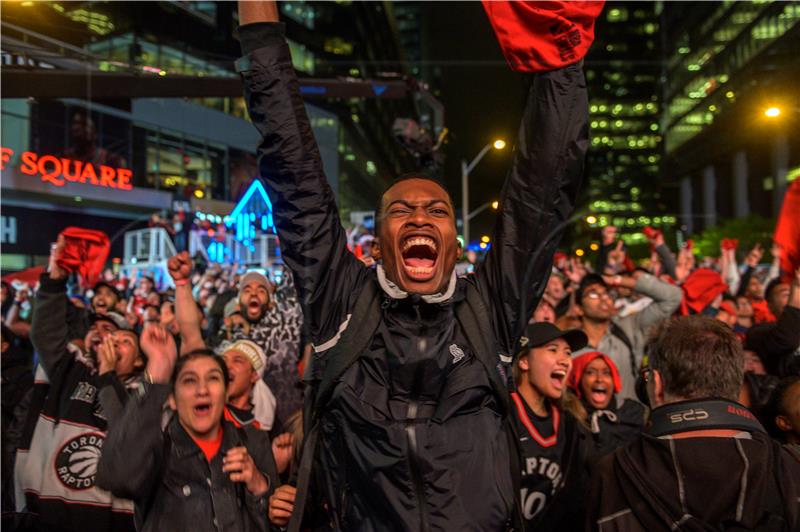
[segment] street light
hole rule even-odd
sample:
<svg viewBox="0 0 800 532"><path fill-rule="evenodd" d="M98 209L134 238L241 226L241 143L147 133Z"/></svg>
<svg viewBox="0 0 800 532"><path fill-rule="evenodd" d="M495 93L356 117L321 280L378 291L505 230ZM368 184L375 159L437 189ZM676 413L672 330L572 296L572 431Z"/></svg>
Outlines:
<svg viewBox="0 0 800 532"><path fill-rule="evenodd" d="M597 223L597 217L593 215L590 215L586 217L586 221L587 223L592 225Z"/></svg>
<svg viewBox="0 0 800 532"><path fill-rule="evenodd" d="M491 207L493 210L497 210L499 207L499 201L498 201L494 200L496 201L491 202Z"/></svg>
<svg viewBox="0 0 800 532"><path fill-rule="evenodd" d="M491 149L501 150L505 148L506 142L500 138L490 143L486 144L469 165L462 159L462 173L462 229L466 245L469 245L469 223L470 219L488 206L488 204L472 213L469 212L469 184L468 179L470 173L486 154Z"/></svg>
<svg viewBox="0 0 800 532"><path fill-rule="evenodd" d="M769 119L776 119L782 117L788 113L795 113L800 114L800 106L796 105L784 106L786 105L771 105L763 110L763 115Z"/></svg>

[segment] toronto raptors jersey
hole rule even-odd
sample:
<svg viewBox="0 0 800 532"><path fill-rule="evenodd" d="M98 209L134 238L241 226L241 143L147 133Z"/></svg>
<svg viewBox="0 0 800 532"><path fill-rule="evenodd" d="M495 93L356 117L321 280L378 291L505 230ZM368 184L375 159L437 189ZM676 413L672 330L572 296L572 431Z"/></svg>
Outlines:
<svg viewBox="0 0 800 532"><path fill-rule="evenodd" d="M522 513L526 523L526 530L533 530L544 509L554 496L563 486L565 481L563 462L566 445L564 435L565 415L557 408L547 401L548 415L545 417L537 416L518 393L512 392L514 418L519 439L521 478L521 491L520 498Z"/></svg>

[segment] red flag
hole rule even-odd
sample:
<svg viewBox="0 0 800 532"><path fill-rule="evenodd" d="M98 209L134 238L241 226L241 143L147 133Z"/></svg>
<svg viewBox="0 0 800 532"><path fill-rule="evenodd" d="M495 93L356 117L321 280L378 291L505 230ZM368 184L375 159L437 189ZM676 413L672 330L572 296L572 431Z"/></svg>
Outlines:
<svg viewBox="0 0 800 532"><path fill-rule="evenodd" d="M781 272L783 281L790 283L794 272L800 265L800 178L791 183L786 191L782 207L776 226L774 236L774 242L781 246Z"/></svg>
<svg viewBox="0 0 800 532"><path fill-rule="evenodd" d="M101 231L72 227L67 227L61 234L66 242L61 258L58 262L59 267L69 271L77 271L83 279L87 286L94 286L101 273L110 250L110 244L108 236Z"/></svg>
<svg viewBox="0 0 800 532"><path fill-rule="evenodd" d="M507 62L515 71L532 72L542 72L558 69L581 60L586 54L594 38L594 24L603 7L604 1L497 1L483 0L483 4Z"/></svg>
<svg viewBox="0 0 800 532"><path fill-rule="evenodd" d="M24 270L8 274L2 276L2 280L10 282L17 280L24 282L31 286L35 286L41 275L45 270L45 266L35 266Z"/></svg>

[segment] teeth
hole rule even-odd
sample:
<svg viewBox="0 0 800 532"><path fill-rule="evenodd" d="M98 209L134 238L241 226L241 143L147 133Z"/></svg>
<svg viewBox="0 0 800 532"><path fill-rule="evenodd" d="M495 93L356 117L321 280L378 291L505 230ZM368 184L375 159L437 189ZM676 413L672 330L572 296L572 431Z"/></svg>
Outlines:
<svg viewBox="0 0 800 532"><path fill-rule="evenodd" d="M406 267L407 270L413 274L418 274L420 275L425 274L429 274L433 272L433 268L419 267Z"/></svg>
<svg viewBox="0 0 800 532"><path fill-rule="evenodd" d="M553 375L556 375L562 377L566 375L566 371L562 370L557 370L553 372Z"/></svg>
<svg viewBox="0 0 800 532"><path fill-rule="evenodd" d="M437 251L436 245L435 241L427 237L412 237L405 241L402 251L406 251L413 246L426 246L430 248L434 251Z"/></svg>

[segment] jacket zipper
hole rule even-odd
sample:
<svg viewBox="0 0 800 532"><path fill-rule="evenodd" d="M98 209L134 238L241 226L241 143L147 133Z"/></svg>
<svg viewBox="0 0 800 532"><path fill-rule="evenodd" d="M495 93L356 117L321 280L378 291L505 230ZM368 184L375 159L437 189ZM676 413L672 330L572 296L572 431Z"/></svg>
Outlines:
<svg viewBox="0 0 800 532"><path fill-rule="evenodd" d="M405 425L405 429L407 441L409 469L419 511L420 532L428 532L429 528L423 475L420 466L418 452L418 445L416 429L416 420L418 415L419 405L416 400L410 399L408 407ZM427 347L427 342L425 338L419 338L417 342L418 356L423 357ZM413 306L416 311L418 322L422 322L418 304ZM417 390L412 390L413 396L417 396Z"/></svg>
<svg viewBox="0 0 800 532"><path fill-rule="evenodd" d="M405 427L408 449L408 459L410 472L419 511L420 525L420 530L426 532L429 530L423 476L420 467L418 456L418 447L415 423L418 410L418 403L415 401L411 401L408 406L407 419Z"/></svg>

